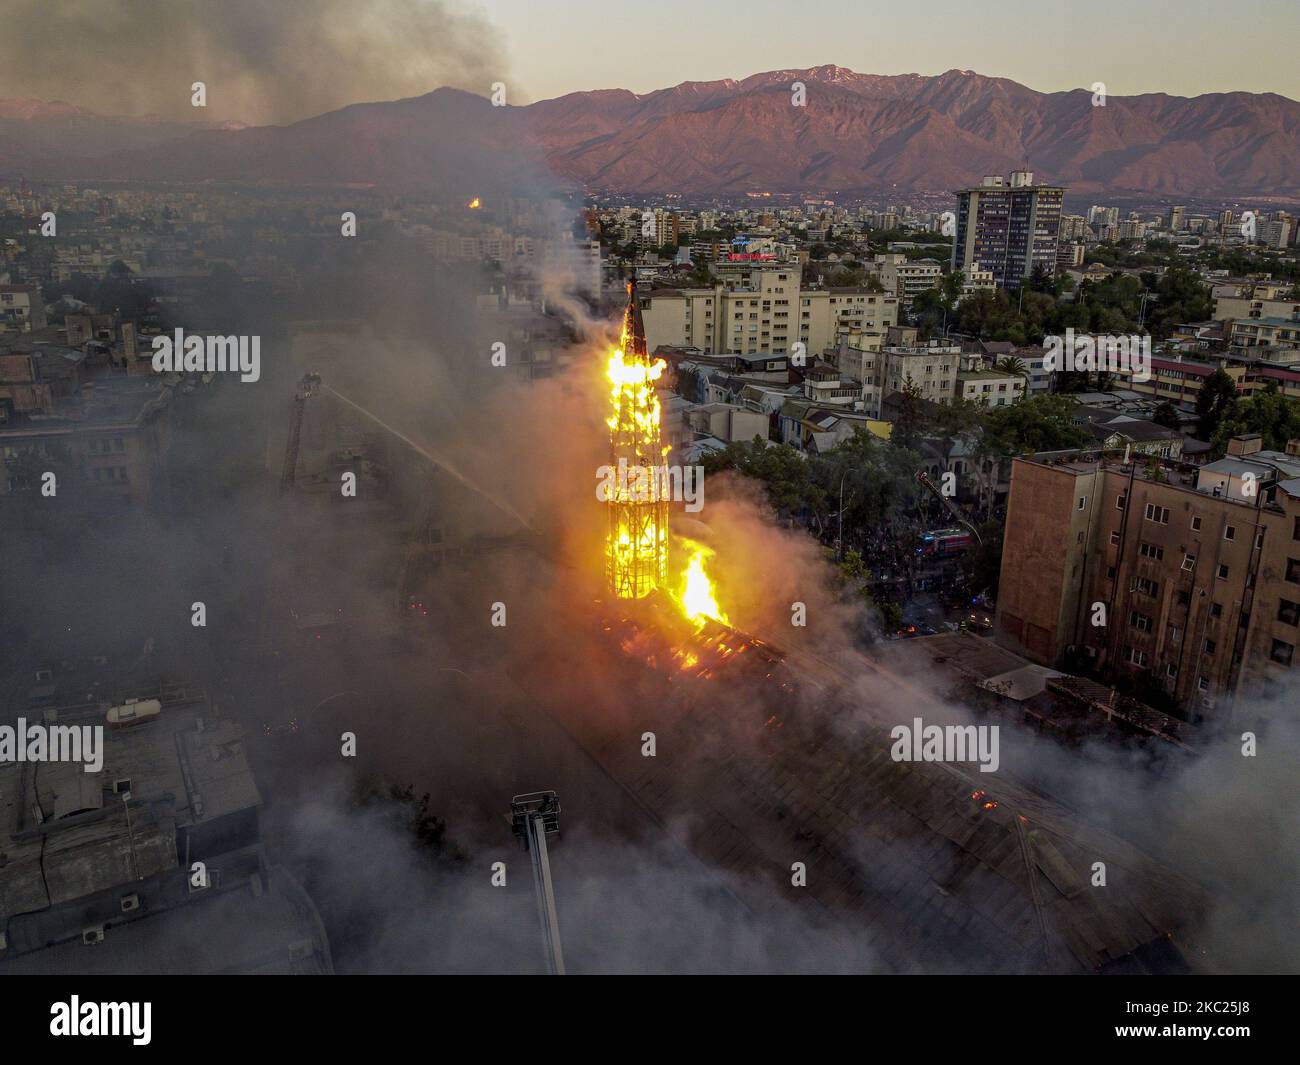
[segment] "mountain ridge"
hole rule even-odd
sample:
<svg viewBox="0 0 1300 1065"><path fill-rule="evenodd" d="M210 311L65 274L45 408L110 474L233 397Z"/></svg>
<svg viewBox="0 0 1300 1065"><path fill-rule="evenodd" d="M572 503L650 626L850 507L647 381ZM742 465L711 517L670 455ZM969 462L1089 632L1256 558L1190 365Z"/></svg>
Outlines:
<svg viewBox="0 0 1300 1065"><path fill-rule="evenodd" d="M1173 196L1300 198L1300 103L1274 93L1228 92L1186 98L1163 93L1108 97L1103 107L1083 88L1043 94L1012 80L953 69L935 76L866 74L831 65L761 72L739 80L690 81L639 95L619 88L586 90L518 106L494 107L484 97L449 87L401 100L359 103L286 125L222 129L98 114L69 104L0 100L0 170L61 179L154 179L373 185L467 193L585 189L633 194L733 195L748 192L940 192L976 182L984 175L1028 166L1043 180L1067 185L1076 193L1140 193ZM791 87L796 80L805 84L806 106L792 105Z"/></svg>

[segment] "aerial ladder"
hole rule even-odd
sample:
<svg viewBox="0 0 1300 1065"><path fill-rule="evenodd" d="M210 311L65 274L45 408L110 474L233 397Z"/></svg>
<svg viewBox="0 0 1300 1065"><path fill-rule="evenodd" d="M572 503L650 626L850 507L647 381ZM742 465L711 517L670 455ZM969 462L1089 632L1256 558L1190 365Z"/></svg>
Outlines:
<svg viewBox="0 0 1300 1065"><path fill-rule="evenodd" d="M279 491L283 493L293 488L295 479L306 399L316 394L320 388L321 379L319 375L314 373L308 373L303 375L296 389L291 408L285 454Z"/></svg>
<svg viewBox="0 0 1300 1065"><path fill-rule="evenodd" d="M556 793L552 790L514 796L511 803L513 832L530 854L548 973L559 976L565 973L554 892L551 877L547 844L547 836L558 835L560 806Z"/></svg>
<svg viewBox="0 0 1300 1065"><path fill-rule="evenodd" d="M977 544L982 545L982 539L975 525L965 517L963 513L954 502L942 493L923 468L917 472L916 479L919 484L935 496L953 520L971 533Z"/></svg>

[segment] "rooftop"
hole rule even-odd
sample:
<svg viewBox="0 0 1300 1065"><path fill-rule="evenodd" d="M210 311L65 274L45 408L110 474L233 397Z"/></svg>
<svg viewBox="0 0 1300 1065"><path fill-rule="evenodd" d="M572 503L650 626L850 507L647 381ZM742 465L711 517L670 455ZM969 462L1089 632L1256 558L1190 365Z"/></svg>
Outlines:
<svg viewBox="0 0 1300 1065"><path fill-rule="evenodd" d="M0 439L10 436L18 436L68 434L83 429L131 428L140 425L171 401L171 390L153 376L103 378L83 385L74 395L57 400L53 414L13 415L0 430Z"/></svg>
<svg viewBox="0 0 1300 1065"><path fill-rule="evenodd" d="M1259 505L1253 497L1237 498L1236 493L1225 493L1213 483L1216 474L1226 478L1240 477L1245 473L1253 473L1265 487L1276 479L1300 478L1300 456L1280 456L1287 461L1287 466L1274 465L1272 461L1254 461L1262 454L1279 457L1277 452L1257 453L1244 460L1230 457L1202 466L1144 455L1136 456L1136 461L1124 462L1113 453L1082 450L1018 456L1013 461L1053 468L1079 475L1090 475L1101 469L1141 480L1166 484L1175 489L1193 492L1202 497L1211 497L1233 505L1254 508ZM1261 503L1266 507L1280 507L1279 503Z"/></svg>
<svg viewBox="0 0 1300 1065"><path fill-rule="evenodd" d="M259 894L251 887L225 892L165 911L165 919L134 920L116 925L106 938L92 947L73 939L0 962L0 975L77 974L122 976L128 974L274 974L297 975L331 974L333 970L326 937L310 898L287 873L275 868Z"/></svg>
<svg viewBox="0 0 1300 1065"><path fill-rule="evenodd" d="M981 369L960 370L957 375L959 379L972 379L1023 380L1023 375L1014 372L983 368Z"/></svg>
<svg viewBox="0 0 1300 1065"><path fill-rule="evenodd" d="M1181 370L1196 376L1209 376L1220 368L1216 365L1185 359L1166 359L1153 356L1150 360L1152 369L1175 370Z"/></svg>
<svg viewBox="0 0 1300 1065"><path fill-rule="evenodd" d="M1300 327L1300 318L1288 317L1267 316L1256 318L1241 318L1233 319L1234 324L1250 325L1259 324L1275 327L1283 327L1287 326Z"/></svg>
<svg viewBox="0 0 1300 1065"><path fill-rule="evenodd" d="M26 712L28 727L40 723L80 726L103 726L103 765L97 773L87 773L81 763L0 763L0 840L4 840L4 860L0 862L0 927L10 918L113 888L128 880L122 856L131 854L135 879L177 868L177 832L237 811L256 808L262 802L246 758L239 725L203 717L202 696L181 688L179 694L161 692L162 713L142 723L121 729L106 726L107 703L80 703ZM125 702L125 693L111 701Z"/></svg>

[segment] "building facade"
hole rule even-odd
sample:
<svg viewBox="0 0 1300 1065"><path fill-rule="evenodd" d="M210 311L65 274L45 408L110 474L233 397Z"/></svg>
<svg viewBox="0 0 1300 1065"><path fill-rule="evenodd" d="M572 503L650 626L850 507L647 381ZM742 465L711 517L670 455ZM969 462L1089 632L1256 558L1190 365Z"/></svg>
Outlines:
<svg viewBox="0 0 1300 1065"><path fill-rule="evenodd" d="M922 293L938 285L942 276L942 266L938 261L931 259L910 260L902 253L888 253L876 257L873 264L886 291L898 297L905 308L910 307L914 299Z"/></svg>
<svg viewBox="0 0 1300 1065"><path fill-rule="evenodd" d="M813 358L835 343L838 331L851 328L883 333L898 321L898 297L869 291L866 287L803 288L798 266L763 265L723 275L719 283L706 288L656 289L639 296L650 351L663 346L696 348L707 354L789 354L796 343L803 343L805 354Z"/></svg>
<svg viewBox="0 0 1300 1065"><path fill-rule="evenodd" d="M1060 666L1072 657L1113 675L1146 674L1170 696L1188 719L1229 719L1240 698L1273 696L1295 682L1296 646L1300 637L1300 463L1272 452L1250 452L1250 442L1238 442L1236 455L1193 471L1179 466L1108 463L1097 458L1049 462L1017 458L1013 465L995 631L999 641L1043 665Z"/></svg>
<svg viewBox="0 0 1300 1065"><path fill-rule="evenodd" d="M45 309L39 285L33 284L0 284L0 328L24 332L43 329L46 325Z"/></svg>
<svg viewBox="0 0 1300 1065"><path fill-rule="evenodd" d="M1011 174L1009 183L999 176L987 176L980 186L957 191L957 216L952 269L965 271L975 267L992 272L996 285L1014 289L1040 265L1050 273L1055 273L1062 202L1066 189L1058 186L1034 185L1032 172L1018 171Z"/></svg>

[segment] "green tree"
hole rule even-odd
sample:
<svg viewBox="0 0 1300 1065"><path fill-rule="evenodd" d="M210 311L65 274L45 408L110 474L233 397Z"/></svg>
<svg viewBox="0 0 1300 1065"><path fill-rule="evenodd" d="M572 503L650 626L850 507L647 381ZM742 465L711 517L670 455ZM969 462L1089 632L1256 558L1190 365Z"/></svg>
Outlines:
<svg viewBox="0 0 1300 1065"><path fill-rule="evenodd" d="M708 262L702 259L694 263L692 269L686 278L687 285L691 287L711 287L715 282Z"/></svg>
<svg viewBox="0 0 1300 1065"><path fill-rule="evenodd" d="M1196 273L1182 265L1169 267L1154 285L1156 300L1153 306L1149 306L1144 324L1156 339L1168 338L1179 324L1209 320L1213 316L1214 304L1210 288L1202 282Z"/></svg>
<svg viewBox="0 0 1300 1065"><path fill-rule="evenodd" d="M920 443L925 426L925 417L924 412L925 402L920 386L908 375L899 394L899 413L892 430L891 441L895 446L914 451Z"/></svg>
<svg viewBox="0 0 1300 1065"><path fill-rule="evenodd" d="M958 437L981 428L987 408L979 401L956 398L946 404L922 404L922 429L937 436Z"/></svg>
<svg viewBox="0 0 1300 1065"><path fill-rule="evenodd" d="M1181 425L1178 409L1169 401L1164 401L1157 408L1153 415L1152 419L1155 423L1171 429L1179 429Z"/></svg>
<svg viewBox="0 0 1300 1065"><path fill-rule="evenodd" d="M1085 447L1092 438L1086 429L1073 423L1073 414L1076 401L1064 395L1048 394L1029 398L1020 403L990 410L985 419L982 443L988 453L1004 457L1034 452L1065 450Z"/></svg>
<svg viewBox="0 0 1300 1065"><path fill-rule="evenodd" d="M1259 433L1262 437L1262 448L1268 450L1284 451L1289 440L1300 437L1300 404L1283 396L1276 381L1270 380L1263 389L1247 399L1239 399L1226 411L1211 440L1215 455L1225 454L1228 441L1231 437L1247 433Z"/></svg>
<svg viewBox="0 0 1300 1065"><path fill-rule="evenodd" d="M430 795L416 796L412 785L400 786L371 778L360 778L354 786L352 797L354 806L375 812L394 827L409 833L411 846L427 858L438 863L464 861L467 857L458 845L448 840L446 835L447 823L430 812Z"/></svg>
<svg viewBox="0 0 1300 1065"><path fill-rule="evenodd" d="M793 516L805 511L810 512L820 529L827 516L826 492L812 480L807 458L791 446L784 444L770 444L757 437L752 442L731 442L723 451L704 456L702 464L706 475L733 470L763 483L770 503L781 515Z"/></svg>
<svg viewBox="0 0 1300 1065"><path fill-rule="evenodd" d="M1205 379L1197 396L1196 411L1198 422L1197 437L1203 441L1211 441L1215 436L1221 423L1238 399L1236 387L1232 378L1221 369L1217 369Z"/></svg>
<svg viewBox="0 0 1300 1065"><path fill-rule="evenodd" d="M692 402L696 402L698 394L698 372L688 369L678 369L675 384L677 394Z"/></svg>
<svg viewBox="0 0 1300 1065"><path fill-rule="evenodd" d="M919 490L914 478L921 459L916 453L898 448L859 428L855 428L853 434L834 449L810 460L811 476L822 489L827 502L829 524L824 528L827 534L838 536L841 485L843 492L843 535L845 548L874 546L882 529L914 524Z"/></svg>
<svg viewBox="0 0 1300 1065"><path fill-rule="evenodd" d="M1033 267L1028 282L1030 290L1039 293L1049 294L1053 296L1057 295L1054 272L1047 269L1043 262L1036 262Z"/></svg>
<svg viewBox="0 0 1300 1065"><path fill-rule="evenodd" d="M922 340L946 333L948 326L955 321L955 310L961 298L964 281L964 272L958 271L941 276L933 287L923 291L914 298L911 310L914 323L920 327Z"/></svg>

